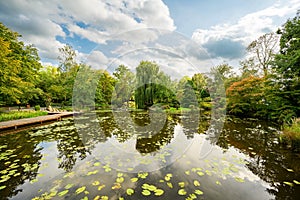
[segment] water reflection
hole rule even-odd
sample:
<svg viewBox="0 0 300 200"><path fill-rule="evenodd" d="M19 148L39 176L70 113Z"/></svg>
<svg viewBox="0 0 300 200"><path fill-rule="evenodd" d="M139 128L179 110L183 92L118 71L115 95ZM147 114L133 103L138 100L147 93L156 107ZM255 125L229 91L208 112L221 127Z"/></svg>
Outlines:
<svg viewBox="0 0 300 200"><path fill-rule="evenodd" d="M268 199L272 198L283 199L296 199L300 191L297 183L292 187L284 183L300 179L300 162L299 155L285 150L278 145L275 135L276 130L273 125L256 121L242 121L225 123L223 130L217 141L214 133L209 137L201 133L209 134L210 121L177 114L168 115L162 129L156 134L144 135L139 132L127 132L116 122L112 112L99 112L96 119L91 120L90 115L82 116L80 123L75 125L73 120L69 119L27 131L13 134L0 136L1 158L0 166L1 180L1 185L7 186L0 190L1 199L29 199L38 196L49 197L59 197L59 194L68 199L80 199L86 196L94 198L100 193L114 200L122 196L126 199L143 199L143 183L152 184L165 191L162 196L152 196L156 199L184 199L195 194L198 198L213 199ZM129 116L134 122L142 126L147 126L152 121L148 113L131 112ZM205 159L200 159L199 148L208 138L211 145L217 142L212 151ZM153 168L151 172L144 174L133 171L126 173L115 169L132 166L141 171ZM135 193L132 197L126 193L127 188L135 189ZM177 192L183 188L188 194L182 197ZM200 120L197 127L185 122ZM162 168L156 166L175 161L175 162ZM194 192L199 189L205 194L199 196ZM84 186L84 191L76 195L76 191ZM165 176L172 173L172 178L168 181ZM200 186L195 186L195 181L199 181ZM185 146L192 141L191 146ZM83 138L82 133L88 136ZM124 122L130 119L124 118ZM181 150L187 148L186 152Z"/></svg>

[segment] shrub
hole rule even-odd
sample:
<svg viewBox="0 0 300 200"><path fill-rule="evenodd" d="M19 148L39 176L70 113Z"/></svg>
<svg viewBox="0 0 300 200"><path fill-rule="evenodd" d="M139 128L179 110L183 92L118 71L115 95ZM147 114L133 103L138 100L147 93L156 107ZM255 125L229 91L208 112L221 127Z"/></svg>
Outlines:
<svg viewBox="0 0 300 200"><path fill-rule="evenodd" d="M41 109L40 110L40 105L35 105L34 109L35 107L35 111L40 111Z"/></svg>

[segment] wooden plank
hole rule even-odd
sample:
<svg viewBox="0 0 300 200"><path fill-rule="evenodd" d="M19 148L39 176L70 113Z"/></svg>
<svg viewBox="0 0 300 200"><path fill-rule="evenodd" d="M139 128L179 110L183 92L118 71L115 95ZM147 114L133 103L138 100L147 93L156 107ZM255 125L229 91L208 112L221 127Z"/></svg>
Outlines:
<svg viewBox="0 0 300 200"><path fill-rule="evenodd" d="M16 129L20 126L30 125L32 124L41 123L49 121L59 120L64 117L68 117L78 113L72 112L63 112L58 114L54 114L48 115L35 117L31 118L27 118L15 120L0 122L0 130L7 129L15 128Z"/></svg>

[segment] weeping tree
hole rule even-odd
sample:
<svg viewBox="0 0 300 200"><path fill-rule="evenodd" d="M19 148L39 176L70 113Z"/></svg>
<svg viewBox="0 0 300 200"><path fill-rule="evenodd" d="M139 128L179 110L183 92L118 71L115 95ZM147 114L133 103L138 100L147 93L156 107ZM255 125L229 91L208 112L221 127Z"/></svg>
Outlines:
<svg viewBox="0 0 300 200"><path fill-rule="evenodd" d="M159 67L156 63L148 61L141 61L139 65L136 70L136 74L137 88L135 92L135 99L136 107L139 109L146 109L154 104L154 99L156 87L156 84L158 76L159 71Z"/></svg>

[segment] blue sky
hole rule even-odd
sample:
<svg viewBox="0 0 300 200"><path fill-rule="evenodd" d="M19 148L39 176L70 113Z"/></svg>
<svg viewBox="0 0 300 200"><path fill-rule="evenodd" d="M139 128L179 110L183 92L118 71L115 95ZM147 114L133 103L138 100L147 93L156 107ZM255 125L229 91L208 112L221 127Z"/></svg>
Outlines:
<svg viewBox="0 0 300 200"><path fill-rule="evenodd" d="M56 0L45 0L25 1L12 0L8 1L0 1L0 21L11 29L20 33L25 43L34 45L38 48L41 61L44 65L57 65L58 49L66 44L70 44L77 51L78 59L84 61L88 56L94 63L98 62L104 65L119 56L114 52L125 52L117 50L124 49L145 48L145 40L155 42L155 36L153 31L142 31L129 35L116 41L111 41L111 37L127 31L151 28L165 29L174 32L178 32L184 35L186 39L195 42L199 48L205 49L215 65L226 62L238 68L238 62L246 58L245 49L249 43L263 34L277 29L289 18L293 17L300 8L300 0L225 0L191 0L187 1L179 0L91 0L66 0L62 1ZM196 51L188 50L184 55L187 59L192 58ZM182 45L178 45L183 49L191 49ZM157 45L161 48L168 48L161 45Z"/></svg>

